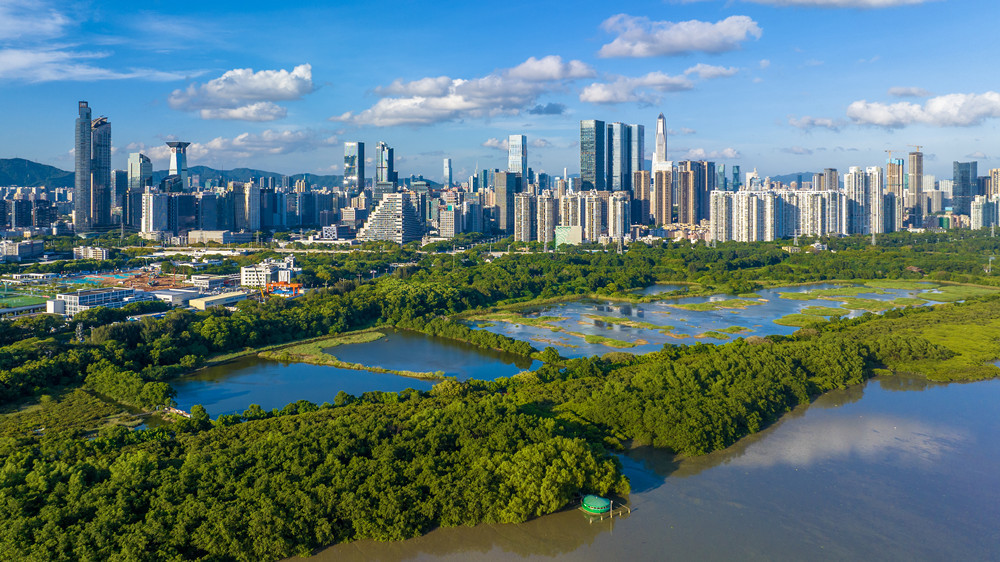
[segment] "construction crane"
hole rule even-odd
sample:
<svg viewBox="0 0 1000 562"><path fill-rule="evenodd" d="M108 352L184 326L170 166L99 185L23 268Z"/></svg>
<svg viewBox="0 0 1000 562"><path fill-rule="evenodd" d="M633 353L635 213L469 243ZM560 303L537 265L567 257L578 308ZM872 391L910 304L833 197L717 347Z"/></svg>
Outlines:
<svg viewBox="0 0 1000 562"><path fill-rule="evenodd" d="M916 152L921 152L921 149L923 145L919 145L910 144L906 145L912 147L916 148Z"/></svg>

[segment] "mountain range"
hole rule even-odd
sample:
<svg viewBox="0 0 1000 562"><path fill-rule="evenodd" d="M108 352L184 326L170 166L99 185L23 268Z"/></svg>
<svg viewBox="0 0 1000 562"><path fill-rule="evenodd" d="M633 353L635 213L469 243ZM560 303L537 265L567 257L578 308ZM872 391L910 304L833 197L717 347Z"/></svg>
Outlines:
<svg viewBox="0 0 1000 562"><path fill-rule="evenodd" d="M47 165L20 158L4 159L0 158L0 186L53 187L73 187L75 172L66 171ZM218 170L204 166L194 166L189 168L189 174L199 176L202 183L209 179L217 181L249 181L253 178L275 178L279 180L285 175L267 171L245 168L238 168L230 170ZM297 174L290 176L291 184L300 179L304 179L312 185L322 187L334 187L342 184L343 176L335 175ZM153 172L153 184L157 184L169 173L166 169Z"/></svg>

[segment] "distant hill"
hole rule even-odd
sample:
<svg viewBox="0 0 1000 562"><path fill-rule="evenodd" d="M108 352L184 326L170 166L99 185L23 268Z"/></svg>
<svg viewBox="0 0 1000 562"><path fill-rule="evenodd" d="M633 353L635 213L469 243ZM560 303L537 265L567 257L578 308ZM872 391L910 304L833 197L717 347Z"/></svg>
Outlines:
<svg viewBox="0 0 1000 562"><path fill-rule="evenodd" d="M37 187L41 186L52 187L73 187L75 172L61 170L57 168L20 158L12 159L0 159L0 186L16 186Z"/></svg>
<svg viewBox="0 0 1000 562"><path fill-rule="evenodd" d="M772 176L771 179L776 181L780 181L788 186L793 182L797 182L800 175L803 182L811 182L813 177L814 172L796 172L798 173L793 173L776 176Z"/></svg>
<svg viewBox="0 0 1000 562"><path fill-rule="evenodd" d="M73 187L75 174L71 171L67 171L21 158L0 159L0 186L55 187ZM218 181L248 181L252 178L273 177L279 180L284 174L245 168L238 168L231 170L217 170L204 166L194 166L189 168L189 174L199 176L202 182L211 179ZM343 177L335 175L296 174L290 176L292 184L299 179L305 178L311 185L331 187L342 185ZM153 180L156 185L168 174L167 169L153 172Z"/></svg>

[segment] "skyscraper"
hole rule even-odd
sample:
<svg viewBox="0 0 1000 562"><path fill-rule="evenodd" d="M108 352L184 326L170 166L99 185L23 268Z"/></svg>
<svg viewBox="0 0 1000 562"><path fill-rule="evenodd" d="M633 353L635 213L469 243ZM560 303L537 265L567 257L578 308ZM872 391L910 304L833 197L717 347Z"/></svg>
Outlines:
<svg viewBox="0 0 1000 562"><path fill-rule="evenodd" d="M77 232L89 232L92 228L90 211L91 207L91 174L92 152L92 135L91 131L92 113L87 101L80 101L78 105L79 114L75 122L75 141L74 145L75 157L74 212L74 227Z"/></svg>
<svg viewBox="0 0 1000 562"><path fill-rule="evenodd" d="M646 169L644 161L645 156L644 125L634 124L628 126L630 130L631 150L630 149L631 159L631 163L630 170L632 174Z"/></svg>
<svg viewBox="0 0 1000 562"><path fill-rule="evenodd" d="M650 172L647 170L638 170L633 172L633 187L634 199L633 220L639 224L648 224L652 210L651 181Z"/></svg>
<svg viewBox="0 0 1000 562"><path fill-rule="evenodd" d="M128 190L142 191L148 185L150 185L152 177L152 167L151 160L145 155L141 153L130 153L128 159Z"/></svg>
<svg viewBox="0 0 1000 562"><path fill-rule="evenodd" d="M652 158L652 172L661 171L668 161L667 156L667 134L664 113L660 113L656 122L655 147Z"/></svg>
<svg viewBox="0 0 1000 562"><path fill-rule="evenodd" d="M899 200L903 200L904 192L904 173L905 163L903 159L893 158L887 159L885 178L885 187L888 192L893 194Z"/></svg>
<svg viewBox="0 0 1000 562"><path fill-rule="evenodd" d="M972 200L976 194L978 162L964 162L953 161L953 170L952 205L955 213L960 214L969 214Z"/></svg>
<svg viewBox="0 0 1000 562"><path fill-rule="evenodd" d="M912 210L911 215L914 226L923 226L923 217L926 211L924 202L923 177L923 154L919 151L909 152L908 200L908 204Z"/></svg>
<svg viewBox="0 0 1000 562"><path fill-rule="evenodd" d="M580 156L581 190L606 190L605 158L606 154L605 144L606 136L605 121L597 120L582 120L580 132Z"/></svg>
<svg viewBox="0 0 1000 562"><path fill-rule="evenodd" d="M345 142L344 147L344 186L350 188L364 189L365 185L365 167L364 142L356 142Z"/></svg>
<svg viewBox="0 0 1000 562"><path fill-rule="evenodd" d="M166 143L170 149L170 158L169 175L176 175L180 177L182 189L189 189L188 170L186 156L186 148L192 143L186 142L172 141Z"/></svg>
<svg viewBox="0 0 1000 562"><path fill-rule="evenodd" d="M452 162L451 158L443 158L443 186L446 188L450 188L452 184Z"/></svg>
<svg viewBox="0 0 1000 562"><path fill-rule="evenodd" d="M707 189L705 189L706 167L704 162L696 161L682 161L679 166L678 203L678 223L697 225L701 219L710 217L710 212Z"/></svg>
<svg viewBox="0 0 1000 562"><path fill-rule="evenodd" d="M92 150L90 202L90 219L92 228L103 228L111 225L112 188L111 169L111 125L106 117L99 117L91 122L92 135L91 146Z"/></svg>
<svg viewBox="0 0 1000 562"><path fill-rule="evenodd" d="M527 149L526 140L526 135L510 135L508 139L508 172L517 173L521 174L522 181L522 185L526 186L528 182Z"/></svg>
<svg viewBox="0 0 1000 562"><path fill-rule="evenodd" d="M845 204L842 208L842 223L847 234L870 234L870 225L871 215L870 211L872 197L869 176L859 167L851 167L849 171L844 177Z"/></svg>
<svg viewBox="0 0 1000 562"><path fill-rule="evenodd" d="M536 240L537 232L537 201L535 196L525 192L519 193L515 196L514 210L514 228L513 232L515 241L526 242Z"/></svg>
<svg viewBox="0 0 1000 562"><path fill-rule="evenodd" d="M658 166L664 169L654 171L652 212L654 219L654 224L659 225L673 224L673 177L672 166L662 162Z"/></svg>
<svg viewBox="0 0 1000 562"><path fill-rule="evenodd" d="M607 179L606 188L612 191L630 190L631 182L631 148L630 127L620 122L616 122L607 125Z"/></svg>
<svg viewBox="0 0 1000 562"><path fill-rule="evenodd" d="M521 191L520 186L522 178L513 172L497 172L494 179L495 203L498 208L497 217L497 225L500 230L507 234L514 234L514 214L515 194Z"/></svg>
<svg viewBox="0 0 1000 562"><path fill-rule="evenodd" d="M376 147L376 182L390 182L394 184L398 182L398 178L394 168L394 149L390 148L386 143L380 141Z"/></svg>

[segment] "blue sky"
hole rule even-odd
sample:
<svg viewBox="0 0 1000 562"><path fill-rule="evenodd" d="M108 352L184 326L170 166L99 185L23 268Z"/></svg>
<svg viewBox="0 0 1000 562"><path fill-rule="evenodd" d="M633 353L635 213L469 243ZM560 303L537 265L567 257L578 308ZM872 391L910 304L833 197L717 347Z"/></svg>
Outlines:
<svg viewBox="0 0 1000 562"><path fill-rule="evenodd" d="M887 149L902 152L923 144L926 173L950 179L952 160L979 160L980 174L1000 165L997 129L1000 105L994 61L1000 57L1000 43L993 38L1000 9L995 0L765 0L617 2L368 2L298 3L287 9L274 2L59 2L0 0L0 99L8 110L0 157L23 157L71 170L72 129L77 100L88 100L96 115L107 115L113 124L114 166L124 168L128 152L139 150L151 156L157 169L166 165L164 140L191 141L189 163L224 168L249 166L283 173L342 173L343 141L386 142L395 148L400 175L419 174L440 181L442 157L452 157L456 179L464 179L476 168L506 167L505 139L510 133L528 136L530 167L556 175L579 171L579 119L645 123L647 153L652 151L655 117L663 111L671 131L668 157L708 159L767 175L884 163Z"/></svg>

